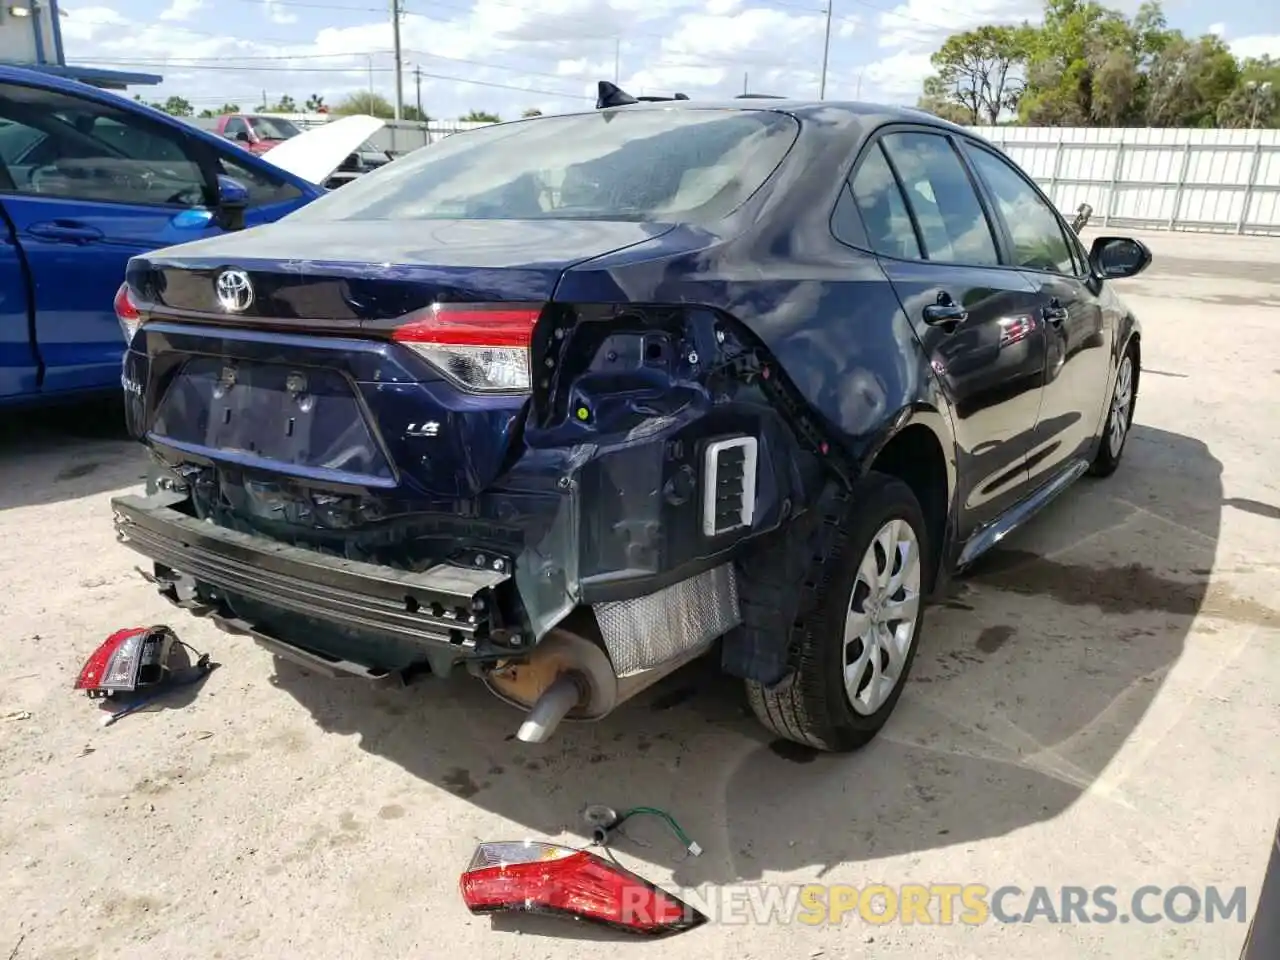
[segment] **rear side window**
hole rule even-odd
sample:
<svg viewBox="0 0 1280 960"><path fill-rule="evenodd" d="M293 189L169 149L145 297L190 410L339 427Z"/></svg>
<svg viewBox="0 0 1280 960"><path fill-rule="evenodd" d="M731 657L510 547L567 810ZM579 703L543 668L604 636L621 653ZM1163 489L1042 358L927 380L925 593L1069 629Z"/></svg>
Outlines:
<svg viewBox="0 0 1280 960"><path fill-rule="evenodd" d="M800 125L789 115L767 110L655 109L626 107L584 114L546 117L490 126L450 136L368 174L314 202L292 216L293 221L485 219L559 219L705 222L723 217L741 205L775 170L796 139Z"/></svg>
<svg viewBox="0 0 1280 960"><path fill-rule="evenodd" d="M926 257L930 260L974 265L998 265L999 257L994 237L977 195L960 158L946 137L933 134L904 132L888 134L882 140L883 147L900 176L907 201L913 211L924 241Z"/></svg>
<svg viewBox="0 0 1280 960"><path fill-rule="evenodd" d="M971 146L966 148L976 170L994 197L1001 217L1005 222L1012 238L1014 266L1072 275L1077 269L1061 223L1052 209L1024 177L1007 162L985 149Z"/></svg>
<svg viewBox="0 0 1280 960"><path fill-rule="evenodd" d="M870 149L860 165L851 183L852 192L863 220L870 244L877 254L904 259L920 259L922 255L912 223L896 179L878 143Z"/></svg>

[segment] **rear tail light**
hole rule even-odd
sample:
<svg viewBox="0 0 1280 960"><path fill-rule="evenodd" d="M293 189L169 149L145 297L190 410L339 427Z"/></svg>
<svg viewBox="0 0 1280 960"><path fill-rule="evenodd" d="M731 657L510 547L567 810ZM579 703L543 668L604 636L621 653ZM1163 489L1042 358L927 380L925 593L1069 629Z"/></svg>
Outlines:
<svg viewBox="0 0 1280 960"><path fill-rule="evenodd" d="M530 348L533 331L541 312L541 306L528 304L439 304L411 316L391 334L394 341L407 345L462 388L477 392L527 392L531 390Z"/></svg>
<svg viewBox="0 0 1280 960"><path fill-rule="evenodd" d="M114 307L115 313L125 338L126 345L131 343L141 323L142 317L141 312L133 301L127 283L122 283L118 289L114 301Z"/></svg>
<svg viewBox="0 0 1280 960"><path fill-rule="evenodd" d="M133 691L138 688L159 683L163 678L170 651L175 638L171 630L164 626L126 628L114 632L92 653L83 666L73 688L85 691L91 697L105 697Z"/></svg>
<svg viewBox="0 0 1280 960"><path fill-rule="evenodd" d="M659 935L689 930L708 921L704 914L619 865L587 851L540 841L481 843L460 882L463 900L473 915L506 911L557 914L642 934Z"/></svg>

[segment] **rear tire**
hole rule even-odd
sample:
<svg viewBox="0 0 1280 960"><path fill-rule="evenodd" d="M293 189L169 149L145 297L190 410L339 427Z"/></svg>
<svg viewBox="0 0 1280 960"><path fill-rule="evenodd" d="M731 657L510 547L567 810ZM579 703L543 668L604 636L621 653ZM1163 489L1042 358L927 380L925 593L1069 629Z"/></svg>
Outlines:
<svg viewBox="0 0 1280 960"><path fill-rule="evenodd" d="M747 680L747 697L758 719L770 730L788 740L831 752L848 752L865 746L886 723L904 689L920 638L924 606L923 587L929 580L927 566L932 555L924 515L910 487L896 478L872 472L849 496L850 511L837 531L831 552L810 578L818 585L812 614L792 628L793 672L774 688Z"/></svg>
<svg viewBox="0 0 1280 960"><path fill-rule="evenodd" d="M1136 403L1136 390L1139 371L1137 350L1130 341L1122 357L1109 403L1107 419L1102 432L1098 451L1089 469L1091 475L1097 477L1108 477L1117 470L1131 429Z"/></svg>

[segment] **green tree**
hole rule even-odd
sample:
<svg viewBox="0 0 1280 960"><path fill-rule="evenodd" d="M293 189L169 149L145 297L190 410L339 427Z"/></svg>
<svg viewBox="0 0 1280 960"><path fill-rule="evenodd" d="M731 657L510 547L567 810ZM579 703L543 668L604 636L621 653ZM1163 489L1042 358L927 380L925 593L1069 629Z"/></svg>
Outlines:
<svg viewBox="0 0 1280 960"><path fill-rule="evenodd" d="M219 109L205 109L200 111L199 116L203 118L214 118L225 115L241 113L240 104L224 103Z"/></svg>
<svg viewBox="0 0 1280 960"><path fill-rule="evenodd" d="M290 114L299 112L298 106L295 100L289 95L285 94L273 104L265 105L261 108L261 112L272 113L283 113Z"/></svg>
<svg viewBox="0 0 1280 960"><path fill-rule="evenodd" d="M962 125L975 123L973 112L959 102L954 90L946 85L938 75L925 79L923 93L917 104L918 108L933 114L945 120Z"/></svg>
<svg viewBox="0 0 1280 960"><path fill-rule="evenodd" d="M1236 89L1240 76L1239 64L1220 38L1208 35L1192 42L1178 34L1155 57L1148 76L1150 94L1146 103L1145 118L1148 125L1155 127L1211 127L1216 124L1219 105Z"/></svg>
<svg viewBox="0 0 1280 960"><path fill-rule="evenodd" d="M1027 73L1027 90L1020 103L1019 115L1022 122L1040 125L1090 125L1098 121L1094 103L1095 78L1101 69L1107 73L1107 92L1098 108L1113 118L1133 110L1131 98L1120 104L1116 98L1137 81L1125 73L1136 53L1135 35L1130 23L1122 14L1090 0L1047 0L1043 26L1029 33Z"/></svg>
<svg viewBox="0 0 1280 960"><path fill-rule="evenodd" d="M189 117L194 116L195 112L190 102L179 96L170 96L163 102L147 101L140 95L135 94L134 100L152 108L179 117Z"/></svg>
<svg viewBox="0 0 1280 960"><path fill-rule="evenodd" d="M357 92L349 95L345 98L334 108L332 112L339 115L367 115L389 120L394 117L394 108L385 97L375 93L365 92Z"/></svg>
<svg viewBox="0 0 1280 960"><path fill-rule="evenodd" d="M938 105L953 104L964 111L965 122L996 124L1005 111L1015 109L1023 89L1022 66L1025 60L1029 35L1023 28L1003 26L984 26L949 37L930 61L937 71L936 80L927 93Z"/></svg>
<svg viewBox="0 0 1280 960"><path fill-rule="evenodd" d="M1228 128L1280 128L1280 59L1264 56L1246 60L1242 65L1239 81L1231 92L1219 105L1216 112L1218 126Z"/></svg>
<svg viewBox="0 0 1280 960"><path fill-rule="evenodd" d="M542 116L543 114L541 110L537 108L527 108L522 113L522 117L529 118Z"/></svg>
<svg viewBox="0 0 1280 960"><path fill-rule="evenodd" d="M431 118L425 111L421 111L414 105L405 105L402 111L402 116L405 120L417 122L429 122Z"/></svg>
<svg viewBox="0 0 1280 960"><path fill-rule="evenodd" d="M179 96L170 96L166 100L159 108L171 115L181 117L190 117L194 115L194 109L189 101Z"/></svg>
<svg viewBox="0 0 1280 960"><path fill-rule="evenodd" d="M313 94L305 101L305 111L311 113L316 113L320 112L326 107L323 96L318 94Z"/></svg>
<svg viewBox="0 0 1280 960"><path fill-rule="evenodd" d="M473 110L458 119L463 122L479 122L496 123L501 121L499 115L485 111Z"/></svg>

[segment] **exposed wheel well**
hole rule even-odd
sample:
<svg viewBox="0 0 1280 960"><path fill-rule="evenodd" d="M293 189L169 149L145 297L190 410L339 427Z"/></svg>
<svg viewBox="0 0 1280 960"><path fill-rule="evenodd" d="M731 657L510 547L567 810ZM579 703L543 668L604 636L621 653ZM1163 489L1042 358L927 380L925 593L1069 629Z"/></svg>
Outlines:
<svg viewBox="0 0 1280 960"><path fill-rule="evenodd" d="M928 582L931 589L937 574L946 532L949 498L946 459L936 435L926 426L916 424L908 426L895 435L876 456L870 469L899 478L909 486L919 502L927 524L931 555L928 559Z"/></svg>

